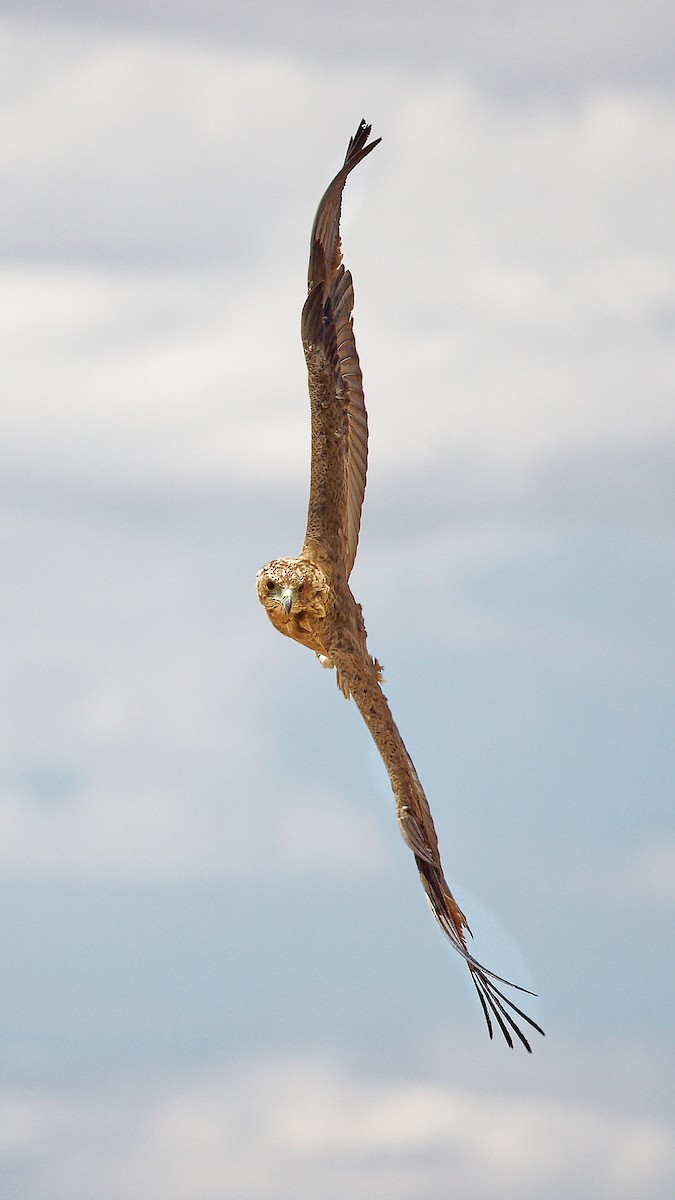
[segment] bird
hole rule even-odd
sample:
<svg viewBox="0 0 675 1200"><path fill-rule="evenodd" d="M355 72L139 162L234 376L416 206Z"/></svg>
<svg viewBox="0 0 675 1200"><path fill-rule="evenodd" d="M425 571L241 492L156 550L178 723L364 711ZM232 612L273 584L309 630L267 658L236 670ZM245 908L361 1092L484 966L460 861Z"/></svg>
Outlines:
<svg viewBox="0 0 675 1200"><path fill-rule="evenodd" d="M281 557L266 564L257 574L257 595L275 629L314 652L325 669L335 669L337 685L345 697L354 700L384 762L393 791L400 833L414 857L424 891L439 925L466 964L480 1001L490 1037L496 1024L511 1049L515 1038L531 1053L531 1046L523 1026L545 1033L503 989L534 995L484 967L468 948L469 925L445 879L434 822L423 787L397 727L382 688L382 665L369 653L362 609L350 590L349 580L356 555L365 489L368 449L368 424L361 369L353 329L354 294L352 277L342 261L340 222L343 192L348 175L381 143L381 137L370 141L371 127L362 119L354 136L350 139L343 165L329 184L318 206L310 238L307 296L302 309L301 334L308 375L311 416L311 468L307 528L299 556Z"/></svg>

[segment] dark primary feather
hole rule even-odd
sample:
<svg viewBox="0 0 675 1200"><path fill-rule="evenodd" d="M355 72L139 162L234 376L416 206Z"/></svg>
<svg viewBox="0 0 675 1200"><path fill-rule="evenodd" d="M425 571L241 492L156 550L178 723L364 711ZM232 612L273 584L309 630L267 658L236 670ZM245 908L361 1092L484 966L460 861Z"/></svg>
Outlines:
<svg viewBox="0 0 675 1200"><path fill-rule="evenodd" d="M366 145L372 128L362 119L356 133L350 140L342 167L328 186L319 204L311 233L308 272L308 292L318 283L324 282L332 276L341 262L340 222L342 194L348 174L381 142L379 138Z"/></svg>
<svg viewBox="0 0 675 1200"><path fill-rule="evenodd" d="M490 1037L494 1037L491 1013L509 1045L513 1049L513 1043L509 1027L531 1054L530 1043L510 1013L516 1014L544 1037L543 1029L495 985L499 983L528 995L535 995L531 991L509 981L484 967L468 950L463 929L458 927L448 903L451 894L444 878L439 858L436 863L424 860L415 854L417 867L427 898L439 924L455 948L466 961L484 1013ZM471 933L464 919L462 927Z"/></svg>

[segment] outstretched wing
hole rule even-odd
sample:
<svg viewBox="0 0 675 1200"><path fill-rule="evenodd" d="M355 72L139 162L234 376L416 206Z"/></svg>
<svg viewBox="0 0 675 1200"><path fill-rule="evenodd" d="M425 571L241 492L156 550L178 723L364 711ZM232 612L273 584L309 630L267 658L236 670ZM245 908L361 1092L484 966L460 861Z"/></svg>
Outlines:
<svg viewBox="0 0 675 1200"><path fill-rule="evenodd" d="M438 922L452 944L466 962L479 997L491 1037L495 1020L509 1046L513 1047L513 1033L530 1053L531 1046L518 1022L518 1018L543 1035L541 1027L499 988L498 984L531 995L527 990L509 982L483 966L468 950L466 936L470 931L467 921L456 902L444 876L435 828L427 800L413 763L393 719L387 700L380 686L381 668L365 652L361 653L351 651L334 654L340 686L354 698L385 764L394 793L400 830L407 845L413 852L424 890Z"/></svg>
<svg viewBox="0 0 675 1200"><path fill-rule="evenodd" d="M372 128L362 120L354 137L350 140L344 164L329 186L319 205L311 234L308 276L308 296L302 312L302 339L308 371L312 427L312 448L310 493L307 529L303 553L332 570L341 564L348 579L356 554L367 467L367 420L360 367L351 320L354 298L351 276L342 263L340 235L341 198L348 174L382 139L366 144Z"/></svg>

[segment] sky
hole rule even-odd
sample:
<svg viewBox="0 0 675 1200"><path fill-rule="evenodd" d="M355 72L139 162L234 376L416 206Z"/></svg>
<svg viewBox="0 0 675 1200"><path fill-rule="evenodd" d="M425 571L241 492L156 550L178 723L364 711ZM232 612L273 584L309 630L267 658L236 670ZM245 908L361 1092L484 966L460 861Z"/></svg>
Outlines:
<svg viewBox="0 0 675 1200"><path fill-rule="evenodd" d="M459 3L236 4L209 0L5 3L0 14L0 540L0 1181L15 1200L315 1200L443 1199L668 1200L675 1186L674 915L675 511L675 126L672 7L663 2ZM383 142L348 180L342 246L356 286L355 325L370 422L369 475L353 591L363 605L371 650L384 664L389 702L431 801L448 879L470 922L479 960L538 993L528 1007L547 1032L529 1055L489 1040L468 974L435 925L397 826L386 776L359 716L311 654L276 634L256 601L255 572L269 558L298 552L304 535L309 469L309 413L299 328L313 212L362 116Z"/></svg>

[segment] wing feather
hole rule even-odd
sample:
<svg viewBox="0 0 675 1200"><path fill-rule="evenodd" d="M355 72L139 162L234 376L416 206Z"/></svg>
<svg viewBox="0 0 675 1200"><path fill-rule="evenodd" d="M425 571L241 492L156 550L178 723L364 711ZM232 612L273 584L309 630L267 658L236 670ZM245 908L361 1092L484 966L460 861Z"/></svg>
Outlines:
<svg viewBox="0 0 675 1200"><path fill-rule="evenodd" d="M355 559L366 480L368 430L361 371L352 324L354 296L351 273L342 266L340 223L342 195L348 174L379 143L379 139L367 144L371 128L363 120L348 147L344 164L327 189L319 205L312 230L308 272L308 297L302 313L302 340L307 363L312 419L312 463L307 530L303 552L335 568L340 565L348 579Z"/></svg>
<svg viewBox="0 0 675 1200"><path fill-rule="evenodd" d="M334 653L340 685L344 692L353 696L385 764L394 794L399 825L403 838L413 853L424 890L438 923L454 947L466 962L483 1009L490 1037L493 1037L493 1021L497 1025L509 1046L513 1047L514 1034L530 1053L531 1046L517 1019L522 1021L543 1035L542 1028L499 988L498 983L529 995L533 994L484 967L468 949L466 935L472 932L445 879L434 825L427 799L413 763L397 728L380 684L381 671L378 664L366 654L364 641L364 652Z"/></svg>

